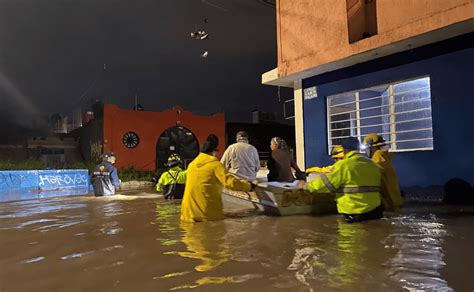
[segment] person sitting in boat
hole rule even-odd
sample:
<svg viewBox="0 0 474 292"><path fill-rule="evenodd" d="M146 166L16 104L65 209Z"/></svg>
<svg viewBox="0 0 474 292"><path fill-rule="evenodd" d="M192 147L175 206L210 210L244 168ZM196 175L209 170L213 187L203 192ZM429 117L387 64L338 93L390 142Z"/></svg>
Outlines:
<svg viewBox="0 0 474 292"><path fill-rule="evenodd" d="M221 159L221 162L228 171L233 174L240 178L251 181L256 179L256 175L260 168L260 162L258 152L256 148L253 145L249 144L249 137L247 132L243 131L239 131L236 135L236 143L232 144L226 149Z"/></svg>
<svg viewBox="0 0 474 292"><path fill-rule="evenodd" d="M366 147L367 154L382 170L382 190L381 188L382 202L385 211L397 211L403 206L403 200L397 176L392 163L393 154L386 149L387 142L378 134L369 134L364 137L363 142Z"/></svg>
<svg viewBox="0 0 474 292"><path fill-rule="evenodd" d="M271 149L271 154L267 162L267 166L269 171L268 176L267 174L268 181L287 182L291 182L295 181L295 177L293 174L293 169L297 177L296 179L304 180L305 176L298 166L295 162L292 154L289 150L285 140L279 137L275 137L271 139L270 147Z"/></svg>
<svg viewBox="0 0 474 292"><path fill-rule="evenodd" d="M180 199L183 197L186 179L186 171L181 168L181 159L179 155L174 153L169 156L167 163L164 165L167 169L160 177L156 186L156 190L163 193L165 199Z"/></svg>
<svg viewBox="0 0 474 292"><path fill-rule="evenodd" d="M303 187L314 193L335 193L338 213L342 214L346 222L350 223L381 218L383 215L380 192L382 173L380 168L370 159L364 156L359 153L360 143L356 137L349 137L342 139L341 144L344 150L344 158L335 163L331 172L322 174L306 184L299 184Z"/></svg>
<svg viewBox="0 0 474 292"><path fill-rule="evenodd" d="M331 158L336 162L344 158L344 154L343 147L340 145L333 145L331 149ZM306 169L306 173L308 174L313 173L327 173L332 171L333 167L333 165L328 165L330 166L320 167L313 167Z"/></svg>
<svg viewBox="0 0 474 292"><path fill-rule="evenodd" d="M201 153L189 164L187 171L187 177L185 189L181 207L181 221L195 222L219 220L224 218L223 210L222 193L223 187L233 190L249 192L256 186L251 183L238 178L233 175L226 170L221 162L216 158L218 142L218 136L210 134L201 149Z"/></svg>
<svg viewBox="0 0 474 292"><path fill-rule="evenodd" d="M91 178L91 183L93 187L95 196L106 196L115 195L115 190L120 187L121 183L118 174L117 168L113 165L116 161L116 155L112 152L107 152L102 155L102 162L97 165L93 170Z"/></svg>

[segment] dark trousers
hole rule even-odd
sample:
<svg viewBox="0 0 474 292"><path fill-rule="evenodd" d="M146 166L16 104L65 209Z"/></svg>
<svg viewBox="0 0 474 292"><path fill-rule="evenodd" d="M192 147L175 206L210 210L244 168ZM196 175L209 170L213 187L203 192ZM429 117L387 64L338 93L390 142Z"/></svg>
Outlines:
<svg viewBox="0 0 474 292"><path fill-rule="evenodd" d="M375 209L365 213L359 214L342 214L344 219L347 223L351 223L364 221L378 219L383 217L383 209L382 205L381 205L376 208Z"/></svg>

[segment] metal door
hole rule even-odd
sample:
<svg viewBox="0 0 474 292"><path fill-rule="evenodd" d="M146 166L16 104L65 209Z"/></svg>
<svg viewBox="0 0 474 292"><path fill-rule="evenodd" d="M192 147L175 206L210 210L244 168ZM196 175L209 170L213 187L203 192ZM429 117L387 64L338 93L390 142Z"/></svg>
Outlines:
<svg viewBox="0 0 474 292"><path fill-rule="evenodd" d="M176 126L166 129L160 136L157 143L156 150L156 158L157 156L156 165L157 169L163 168L164 164L166 163L169 156L173 153L177 153L181 158L185 167L198 155L199 151L199 144L197 139L193 133L189 130L180 126Z"/></svg>

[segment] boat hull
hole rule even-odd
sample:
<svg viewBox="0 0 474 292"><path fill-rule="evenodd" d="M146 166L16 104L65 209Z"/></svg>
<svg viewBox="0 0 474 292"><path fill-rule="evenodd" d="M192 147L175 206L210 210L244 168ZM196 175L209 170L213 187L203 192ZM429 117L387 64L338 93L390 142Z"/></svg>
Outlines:
<svg viewBox="0 0 474 292"><path fill-rule="evenodd" d="M258 209L269 215L285 216L289 215L306 214L336 214L336 205L334 195L328 194L317 194L298 188L290 186L277 186L269 184L259 184L256 188L254 192L246 192L234 191L227 189L223 189L223 199L226 204L234 204L242 207Z"/></svg>

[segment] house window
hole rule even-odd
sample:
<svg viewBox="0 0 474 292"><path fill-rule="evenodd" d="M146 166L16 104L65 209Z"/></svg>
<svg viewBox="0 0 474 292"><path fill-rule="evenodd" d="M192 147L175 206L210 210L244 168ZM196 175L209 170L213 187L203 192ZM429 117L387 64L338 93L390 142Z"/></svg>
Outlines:
<svg viewBox="0 0 474 292"><path fill-rule="evenodd" d="M376 0L346 0L347 17L348 31L349 43L353 43L358 41L378 34L377 23L377 9Z"/></svg>
<svg viewBox="0 0 474 292"><path fill-rule="evenodd" d="M327 106L328 140L329 148L340 143L340 139L350 136L356 137L361 141L366 134L375 133L380 135L387 141L390 151L402 151L433 150L433 139L430 84L429 76L417 79L393 83L327 97Z"/></svg>

